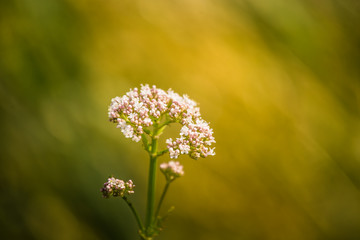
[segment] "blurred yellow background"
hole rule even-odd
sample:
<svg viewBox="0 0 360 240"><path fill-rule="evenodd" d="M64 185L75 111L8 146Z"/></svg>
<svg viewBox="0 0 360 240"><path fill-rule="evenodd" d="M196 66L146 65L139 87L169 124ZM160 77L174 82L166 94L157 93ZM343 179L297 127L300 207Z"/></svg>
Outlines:
<svg viewBox="0 0 360 240"><path fill-rule="evenodd" d="M0 239L71 239L137 239L136 223L126 204L118 199L102 199L99 189L110 174L126 180L132 178L136 185L136 192L131 198L143 217L145 212L148 158L141 145L126 139L107 118L107 109L111 99L144 82L166 90L170 88L180 94L186 94L199 103L203 117L214 129L216 141L216 156L196 161L186 157L179 158L185 169L185 175L171 186L164 204L164 209L174 205L176 209L166 222L164 230L158 239L185 240L235 240L360 239L360 4L354 0L289 1L281 0L206 0L106 0L1 0L0 5L0 148L1 152L0 171ZM163 176L158 175L158 197L164 183ZM159 162L168 161L169 157L164 155Z"/></svg>

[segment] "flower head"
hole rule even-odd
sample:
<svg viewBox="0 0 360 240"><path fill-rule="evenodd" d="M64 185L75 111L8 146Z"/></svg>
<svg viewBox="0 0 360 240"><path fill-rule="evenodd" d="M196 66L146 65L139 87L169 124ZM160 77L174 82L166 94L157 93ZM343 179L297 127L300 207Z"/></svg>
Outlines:
<svg viewBox="0 0 360 240"><path fill-rule="evenodd" d="M153 85L150 89L149 85L141 85L140 90L136 88L132 89L123 96L113 98L108 109L108 114L110 121L117 123L117 127L120 128L125 137L137 142L141 140L143 134L149 131L148 127L162 122L160 121L177 122L183 126L178 137L174 141L171 138L166 140L168 150L171 158L178 158L179 155L186 154L195 159L212 155L215 155L214 148L211 148L212 143L215 143L213 132L208 123L201 118L200 110L195 101L192 100L186 95L181 96L170 89L166 92Z"/></svg>
<svg viewBox="0 0 360 240"><path fill-rule="evenodd" d="M199 118L195 122L191 122L188 124L183 126L180 132L180 137L174 140L170 139L166 142L170 153L170 158L177 158L181 154L189 154L190 157L197 159L200 157L206 157L211 155L215 155L214 148L210 147L212 143L215 143L215 140L213 136L213 130L209 127L208 123L203 120Z"/></svg>
<svg viewBox="0 0 360 240"><path fill-rule="evenodd" d="M125 182L122 180L116 179L113 177L107 179L109 180L103 184L105 185L100 190L105 198L108 198L112 196L115 197L122 197L126 195L124 194L130 194L134 193L134 190L133 190L135 186L132 181L132 180L127 181L129 182Z"/></svg>
<svg viewBox="0 0 360 240"><path fill-rule="evenodd" d="M167 180L171 180L171 181L179 177L184 175L183 166L177 161L169 161L168 163L164 163L160 164L160 169L161 171L165 176Z"/></svg>

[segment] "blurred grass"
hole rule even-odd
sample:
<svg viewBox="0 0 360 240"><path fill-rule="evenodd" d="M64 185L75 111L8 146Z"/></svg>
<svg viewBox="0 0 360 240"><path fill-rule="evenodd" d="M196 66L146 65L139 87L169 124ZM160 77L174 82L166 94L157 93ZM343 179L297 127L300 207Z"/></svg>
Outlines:
<svg viewBox="0 0 360 240"><path fill-rule="evenodd" d="M0 233L3 239L136 239L136 224L127 206L121 202L101 199L99 189L109 174L126 179L133 179L138 189L132 199L143 215L145 211L147 158L140 145L127 140L107 119L107 107L111 98L143 83L155 84L162 89L173 88L175 92L188 95L199 103L204 119L211 122L217 140L215 157L196 161L184 157L180 159L185 166L186 175L171 186L164 207L176 206L159 239L360 239L360 126L359 122L360 88L360 53L359 2L350 0L294 1L273 0L269 1L188 1L100 0L84 1L57 0L53 1L3 0L0 4L0 107L1 111L0 214ZM159 186L165 182L159 174Z"/></svg>

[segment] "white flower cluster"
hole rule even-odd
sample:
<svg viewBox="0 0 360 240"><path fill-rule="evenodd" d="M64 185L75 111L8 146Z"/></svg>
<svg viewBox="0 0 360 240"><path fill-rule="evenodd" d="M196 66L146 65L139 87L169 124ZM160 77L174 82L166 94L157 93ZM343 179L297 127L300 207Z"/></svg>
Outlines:
<svg viewBox="0 0 360 240"><path fill-rule="evenodd" d="M171 180L171 181L179 177L184 175L183 166L177 161L169 161L168 163L164 163L160 164L160 168L164 175L165 175L166 179Z"/></svg>
<svg viewBox="0 0 360 240"><path fill-rule="evenodd" d="M192 158L197 159L200 157L204 158L210 155L215 155L214 148L210 148L211 144L215 142L212 129L209 127L208 123L203 120L199 118L194 122L192 122L182 127L180 133L180 138L177 138L173 141L171 138L166 140L167 145L170 154L170 158L177 158L181 154L188 154Z"/></svg>
<svg viewBox="0 0 360 240"><path fill-rule="evenodd" d="M141 140L141 136L146 128L153 125L155 122L159 122L162 116L166 116L166 118L172 122L178 122L183 125L179 138L166 140L167 145L171 158L176 158L181 154L186 154L195 159L211 155L215 155L214 148L210 148L211 144L215 142L212 130L207 123L201 118L200 111L196 103L185 95L181 96L169 89L167 92L154 86L151 88L147 85L141 85L140 91L136 88L132 89L123 96L113 98L108 110L109 118L111 121L117 123L117 127L120 128L125 137L137 142Z"/></svg>
<svg viewBox="0 0 360 240"><path fill-rule="evenodd" d="M107 179L109 180L103 184L105 185L100 190L105 198L109 198L111 196L118 197L118 196L122 197L126 194L133 194L135 185L133 184L132 180L127 181L129 182L125 182L122 180L116 179L113 177Z"/></svg>

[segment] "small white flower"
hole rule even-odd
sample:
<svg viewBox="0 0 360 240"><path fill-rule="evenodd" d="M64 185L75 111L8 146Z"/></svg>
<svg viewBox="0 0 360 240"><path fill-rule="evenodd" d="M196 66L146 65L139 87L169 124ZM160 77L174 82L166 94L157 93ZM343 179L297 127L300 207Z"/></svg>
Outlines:
<svg viewBox="0 0 360 240"><path fill-rule="evenodd" d="M133 129L131 125L125 125L127 126L123 128L122 131L126 138L132 138L133 136Z"/></svg>
<svg viewBox="0 0 360 240"><path fill-rule="evenodd" d="M130 113L128 116L128 118L131 122L132 121L138 116L134 113Z"/></svg>
<svg viewBox="0 0 360 240"><path fill-rule="evenodd" d="M188 154L190 150L190 146L189 145L181 144L180 143L179 147L181 154Z"/></svg>
<svg viewBox="0 0 360 240"><path fill-rule="evenodd" d="M141 136L137 136L135 134L132 138L133 141L138 142L141 140Z"/></svg>
<svg viewBox="0 0 360 240"><path fill-rule="evenodd" d="M187 126L183 126L181 129L180 134L181 135L187 136L188 134L189 128Z"/></svg>
<svg viewBox="0 0 360 240"><path fill-rule="evenodd" d="M143 103L138 100L140 99L136 99L135 103L134 104L134 108L135 112L138 112L139 110L139 108L140 110L143 105Z"/></svg>
<svg viewBox="0 0 360 240"><path fill-rule="evenodd" d="M166 144L171 145L173 140L171 139L173 138L168 138L170 139L166 139Z"/></svg>
<svg viewBox="0 0 360 240"><path fill-rule="evenodd" d="M178 149L174 150L173 148L169 148L170 158L174 159L178 158L180 151Z"/></svg>

